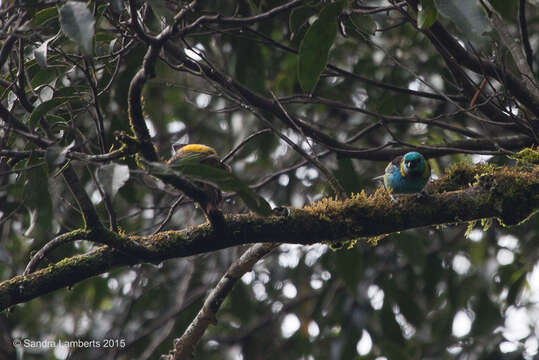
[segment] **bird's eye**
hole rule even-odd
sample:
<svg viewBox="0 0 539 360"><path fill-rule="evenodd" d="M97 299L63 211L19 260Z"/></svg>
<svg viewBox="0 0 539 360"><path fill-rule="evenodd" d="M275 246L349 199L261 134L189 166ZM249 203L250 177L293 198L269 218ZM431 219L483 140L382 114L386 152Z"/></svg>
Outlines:
<svg viewBox="0 0 539 360"><path fill-rule="evenodd" d="M419 159L412 159L414 160L410 160L405 162L407 167L409 168L413 168L416 167L419 161Z"/></svg>

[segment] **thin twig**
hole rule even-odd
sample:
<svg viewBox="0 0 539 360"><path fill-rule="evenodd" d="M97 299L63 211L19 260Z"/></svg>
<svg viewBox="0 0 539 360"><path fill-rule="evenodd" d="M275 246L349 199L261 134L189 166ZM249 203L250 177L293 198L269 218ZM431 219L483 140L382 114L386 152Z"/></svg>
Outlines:
<svg viewBox="0 0 539 360"><path fill-rule="evenodd" d="M172 217L177 206L180 204L184 197L183 195L180 195L176 200L170 207L166 217L160 224L157 228L153 233L155 234L161 231L168 222Z"/></svg>
<svg viewBox="0 0 539 360"><path fill-rule="evenodd" d="M257 116L268 124L278 136L286 142L297 152L310 162L318 169L319 169L326 178L328 183L335 193L338 198L342 200L346 198L346 193L343 187L335 177L316 157L316 155L313 156L309 154L283 134L270 122L263 117ZM281 110L293 125L296 125L296 123L290 116L286 110L282 105L273 92L272 93L273 99L278 105ZM298 131L305 137L301 127L296 126L297 131ZM304 140L308 142L307 138Z"/></svg>
<svg viewBox="0 0 539 360"><path fill-rule="evenodd" d="M22 275L27 275L35 271L40 261L44 259L50 252L61 245L69 242L73 242L79 240L87 240L89 233L85 231L77 230L71 232L65 233L57 236L48 242L40 249L35 253L27 265Z"/></svg>
<svg viewBox="0 0 539 360"><path fill-rule="evenodd" d="M222 162L226 162L231 158L249 142L255 138L266 133L271 132L271 129L266 128L258 131L252 134L243 140L236 146L226 155L221 159Z"/></svg>

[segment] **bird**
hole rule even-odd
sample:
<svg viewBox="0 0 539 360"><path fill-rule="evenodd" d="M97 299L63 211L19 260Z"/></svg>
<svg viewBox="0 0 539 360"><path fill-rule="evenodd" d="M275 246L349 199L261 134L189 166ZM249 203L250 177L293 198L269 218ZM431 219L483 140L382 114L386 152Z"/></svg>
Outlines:
<svg viewBox="0 0 539 360"><path fill-rule="evenodd" d="M165 164L170 167L181 164L182 159L224 170L231 174L230 166L222 162L216 150L209 146L202 144L188 144L181 146L174 146L175 153ZM196 181L192 182L201 189L206 195L206 199L195 199L205 214L206 218L215 229L220 231L224 229L224 217L220 209L223 199L222 193L220 189L206 182Z"/></svg>
<svg viewBox="0 0 539 360"><path fill-rule="evenodd" d="M401 194L424 193L423 191L430 177L431 171L430 166L423 156L417 152L409 152L403 155L395 157L387 166L385 169L385 174L376 178L383 178L384 184L386 188L391 189L394 194Z"/></svg>

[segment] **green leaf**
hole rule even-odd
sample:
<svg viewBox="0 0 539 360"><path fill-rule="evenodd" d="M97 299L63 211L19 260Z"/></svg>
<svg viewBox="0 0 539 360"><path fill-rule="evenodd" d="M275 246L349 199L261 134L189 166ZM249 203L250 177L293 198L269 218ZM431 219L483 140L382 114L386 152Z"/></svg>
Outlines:
<svg viewBox="0 0 539 360"><path fill-rule="evenodd" d="M422 238L414 234L401 233L397 238L396 245L403 252L406 257L412 264L417 265L424 266L426 261L425 256L425 247Z"/></svg>
<svg viewBox="0 0 539 360"><path fill-rule="evenodd" d="M57 69L54 70L50 69L43 69L40 67L38 72L31 78L30 82L34 90L41 85L48 84L58 78Z"/></svg>
<svg viewBox="0 0 539 360"><path fill-rule="evenodd" d="M289 21L289 26L292 37L296 36L301 28L306 25L308 25L308 19L317 14L316 8L309 6L301 6L303 7L298 7L292 10L290 14Z"/></svg>
<svg viewBox="0 0 539 360"><path fill-rule="evenodd" d="M511 285L509 289L506 302L507 302L507 305L511 305L515 304L516 301L519 294L520 294L523 287L527 282L526 277L527 273L526 271L522 271L522 272L518 278Z"/></svg>
<svg viewBox="0 0 539 360"><path fill-rule="evenodd" d="M418 305L415 298L410 296L409 292L398 291L396 294L396 300L399 306L401 312L408 321L415 326L419 327L423 321L424 317L424 312Z"/></svg>
<svg viewBox="0 0 539 360"><path fill-rule="evenodd" d="M347 17L344 22L347 33L359 38L363 39L365 35L374 35L377 29L377 25L371 16L352 13Z"/></svg>
<svg viewBox="0 0 539 360"><path fill-rule="evenodd" d="M394 343L403 345L405 343L404 338L402 334L402 330L400 326L397 322L391 306L388 300L386 299L383 306L381 310L381 325L384 334L387 339Z"/></svg>
<svg viewBox="0 0 539 360"><path fill-rule="evenodd" d="M170 22L171 21L173 20L174 16L172 12L167 6L166 2L163 0L150 0L148 2L155 13L160 19L159 20L163 18Z"/></svg>
<svg viewBox="0 0 539 360"><path fill-rule="evenodd" d="M513 22L517 19L519 2L518 0L489 0L490 3L498 12L505 20Z"/></svg>
<svg viewBox="0 0 539 360"><path fill-rule="evenodd" d="M403 347L402 345L393 343L389 341L388 341L383 340L381 344L382 353L392 360L405 360L410 359L410 356L405 352Z"/></svg>
<svg viewBox="0 0 539 360"><path fill-rule="evenodd" d="M338 167L334 174L338 181L343 186L346 193L357 193L361 192L362 188L362 182L360 178L355 170L353 166L353 162L351 158L337 155Z"/></svg>
<svg viewBox="0 0 539 360"><path fill-rule="evenodd" d="M471 40L480 41L482 34L489 31L489 22L484 11L478 1L474 0L434 0L439 13L448 18L459 28L463 35L471 39Z"/></svg>
<svg viewBox="0 0 539 360"><path fill-rule="evenodd" d="M416 327L420 325L423 320L424 313L421 309L417 303L415 298L410 296L410 291L405 291L401 290L397 284L394 280L388 278L381 282L381 286L387 296L385 299L393 299L398 304L401 314L412 324Z"/></svg>
<svg viewBox="0 0 539 360"><path fill-rule="evenodd" d="M30 156L26 162L26 166L31 167L25 174L26 180L24 190L24 202L29 212L30 223L24 234L26 237L43 240L49 237L52 233L52 202L49 189L47 173L45 166L39 166L42 160L34 156Z"/></svg>
<svg viewBox="0 0 539 360"><path fill-rule="evenodd" d="M244 39L238 39L238 41L234 41L234 48L238 53L235 67L235 71L238 81L255 91L261 93L265 92L265 86L264 82L265 76L264 67L265 59L262 53L262 50L258 44L245 41Z"/></svg>
<svg viewBox="0 0 539 360"><path fill-rule="evenodd" d="M421 0L421 5L419 9L417 20L418 27L423 30L427 29L434 24L437 18L437 11L433 0Z"/></svg>
<svg viewBox="0 0 539 360"><path fill-rule="evenodd" d="M81 2L69 1L60 9L60 21L62 30L67 36L78 44L86 55L91 55L93 47L94 29L95 20L92 14L85 4Z"/></svg>
<svg viewBox="0 0 539 360"><path fill-rule="evenodd" d="M97 169L97 178L99 183L102 187L106 194L108 194L111 199L115 199L114 198L121 187L129 180L130 176L129 168L127 165L123 165L111 163L102 166Z"/></svg>
<svg viewBox="0 0 539 360"><path fill-rule="evenodd" d="M54 92L54 97L50 100L44 102L37 106L33 111L30 116L29 121L30 126L33 127L38 123L38 121L50 111L64 103L74 99L78 99L78 96L73 96L74 89L70 87L64 87Z"/></svg>
<svg viewBox="0 0 539 360"><path fill-rule="evenodd" d="M498 325L502 322L502 318L500 310L494 302L490 300L489 295L486 289L482 289L477 296L478 297L477 302L474 307L475 317L472 328L472 333L477 334L484 334L489 333Z"/></svg>
<svg viewBox="0 0 539 360"><path fill-rule="evenodd" d="M38 26L40 26L44 24L50 20L55 19L58 17L58 11L56 7L50 7L37 11L39 12L36 12L32 19L33 23Z"/></svg>
<svg viewBox="0 0 539 360"><path fill-rule="evenodd" d="M336 272L339 274L339 278L343 280L351 293L357 290L356 289L360 280L362 272L362 259L360 254L354 249L345 250L336 252L335 257L335 262Z"/></svg>
<svg viewBox="0 0 539 360"><path fill-rule="evenodd" d="M62 104L68 101L64 98L58 97L60 98L54 98L48 101L46 101L37 106L32 113L29 119L29 123L31 127L35 127L40 119L44 116L50 111Z"/></svg>
<svg viewBox="0 0 539 360"><path fill-rule="evenodd" d="M123 2L124 1L118 0L110 0L109 2L113 11L116 13L120 13L122 12L124 7Z"/></svg>
<svg viewBox="0 0 539 360"><path fill-rule="evenodd" d="M485 258L487 254L486 252L487 250L486 245L483 240L479 242L475 242L471 243L470 244L468 252L470 256L470 259L472 264L477 266L481 265L485 262Z"/></svg>
<svg viewBox="0 0 539 360"><path fill-rule="evenodd" d="M328 62L329 51L336 37L337 31L337 19L342 10L343 5L341 1L327 5L321 12L318 18L307 31L300 45L298 63L298 78L302 88L306 92L311 93L314 89L319 80L321 74Z"/></svg>
<svg viewBox="0 0 539 360"><path fill-rule="evenodd" d="M424 277L425 283L424 292L426 296L429 300L434 300L436 296L436 287L444 271L441 264L442 260L438 258L436 254L429 254L425 259L425 264Z"/></svg>

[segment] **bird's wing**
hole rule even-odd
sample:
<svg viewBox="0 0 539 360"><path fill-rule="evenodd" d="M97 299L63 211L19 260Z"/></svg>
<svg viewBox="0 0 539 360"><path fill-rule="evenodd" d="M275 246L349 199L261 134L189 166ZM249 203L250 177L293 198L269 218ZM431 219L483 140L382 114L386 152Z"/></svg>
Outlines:
<svg viewBox="0 0 539 360"><path fill-rule="evenodd" d="M395 160L402 159L402 156L396 158L386 166L384 174L373 178L373 180L377 180L382 179L387 175L388 175L394 171L394 169L398 169L399 165L399 162L395 163Z"/></svg>

